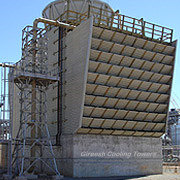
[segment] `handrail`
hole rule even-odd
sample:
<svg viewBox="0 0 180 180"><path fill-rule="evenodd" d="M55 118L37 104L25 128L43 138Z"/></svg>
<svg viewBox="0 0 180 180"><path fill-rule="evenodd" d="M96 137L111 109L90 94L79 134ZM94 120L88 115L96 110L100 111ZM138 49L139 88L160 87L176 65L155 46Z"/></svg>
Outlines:
<svg viewBox="0 0 180 180"><path fill-rule="evenodd" d="M158 25L142 20L144 19L139 19L131 17L121 14L117 13L97 7L90 5L87 11L81 14L81 13L70 10L65 11L61 16L56 19L56 20L60 20L67 23L72 24L79 25L79 24L90 16L94 16L94 25L102 27L109 29L131 33L131 34L140 36L151 39L152 40L161 42L172 43L173 31L172 29Z"/></svg>

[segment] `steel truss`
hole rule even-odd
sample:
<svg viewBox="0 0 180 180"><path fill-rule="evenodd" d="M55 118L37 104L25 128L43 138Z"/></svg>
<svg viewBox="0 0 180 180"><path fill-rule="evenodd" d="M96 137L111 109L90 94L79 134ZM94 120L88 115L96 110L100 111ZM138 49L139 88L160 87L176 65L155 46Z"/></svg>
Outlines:
<svg viewBox="0 0 180 180"><path fill-rule="evenodd" d="M48 40L46 36L46 31L43 29L34 29L28 25L23 31L22 46L22 58L16 65L14 69L14 82L20 91L19 95L20 105L20 125L19 130L17 136L15 140L16 143L13 155L13 164L16 165L16 174L22 176L31 173L35 174L47 172L47 169L52 174L60 175L59 171L58 171L50 135L48 130L47 113L47 90L50 85L58 81L58 69L52 71L48 71L47 58L47 44ZM36 33L36 39L34 39L34 33Z"/></svg>

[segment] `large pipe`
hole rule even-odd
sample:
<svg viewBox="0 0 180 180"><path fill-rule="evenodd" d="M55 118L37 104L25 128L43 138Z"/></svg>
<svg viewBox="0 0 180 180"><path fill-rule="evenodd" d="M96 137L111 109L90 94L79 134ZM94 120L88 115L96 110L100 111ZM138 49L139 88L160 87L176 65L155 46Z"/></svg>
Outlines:
<svg viewBox="0 0 180 180"><path fill-rule="evenodd" d="M67 29L74 29L76 26L61 22L57 21L59 20L54 21L56 20L52 20L44 18L37 18L36 20L35 18L33 25L33 29L36 29L38 25L38 23L42 23L50 25L53 25L59 27L57 26L62 27L63 27Z"/></svg>

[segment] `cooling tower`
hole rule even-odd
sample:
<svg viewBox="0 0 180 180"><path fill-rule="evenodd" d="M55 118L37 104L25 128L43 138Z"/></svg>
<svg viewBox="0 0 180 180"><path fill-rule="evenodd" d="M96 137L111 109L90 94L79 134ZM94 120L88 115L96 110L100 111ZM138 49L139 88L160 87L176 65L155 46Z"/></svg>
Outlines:
<svg viewBox="0 0 180 180"><path fill-rule="evenodd" d="M176 41L172 42L172 30L161 26L146 22L142 19L133 18L115 13L108 4L97 0L59 0L51 3L45 8L42 14L44 18L56 20L68 23L76 26L72 31L61 27L48 26L47 37L48 35L48 67L51 69L58 67L60 71L60 81L49 88L48 93L48 121L50 133L54 140L56 155L59 169L62 174L73 177L100 177L157 174L162 173L161 139L159 138L164 134L172 82L176 48Z"/></svg>

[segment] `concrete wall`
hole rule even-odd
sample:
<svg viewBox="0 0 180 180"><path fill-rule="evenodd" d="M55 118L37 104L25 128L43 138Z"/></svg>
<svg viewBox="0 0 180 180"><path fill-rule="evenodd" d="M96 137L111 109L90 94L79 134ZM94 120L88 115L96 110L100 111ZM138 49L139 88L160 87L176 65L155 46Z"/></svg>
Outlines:
<svg viewBox="0 0 180 180"><path fill-rule="evenodd" d="M104 135L64 135L62 138L63 145L62 148L62 156L63 158L60 162L60 167L62 174L67 176L80 177L102 177L139 175L156 174L162 173L161 143L161 140L156 138L132 137Z"/></svg>

